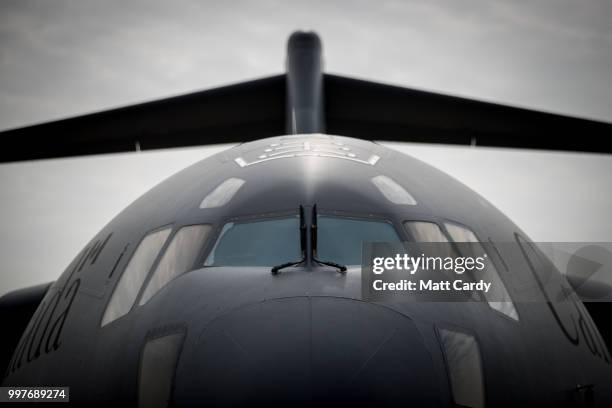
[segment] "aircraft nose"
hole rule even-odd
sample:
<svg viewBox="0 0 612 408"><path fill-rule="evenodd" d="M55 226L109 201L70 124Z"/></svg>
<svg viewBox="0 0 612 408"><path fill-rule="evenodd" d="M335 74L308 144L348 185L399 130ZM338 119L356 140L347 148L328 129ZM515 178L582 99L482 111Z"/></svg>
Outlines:
<svg viewBox="0 0 612 408"><path fill-rule="evenodd" d="M296 297L267 301L243 307L217 319L207 326L200 336L196 352L189 356L183 355L182 360L188 360L177 381L174 395L177 406L204 403L211 406L261 405L286 406L314 405L405 406L408 402L417 406L435 404L435 391L431 358L412 320L385 307L352 299L329 297Z"/></svg>

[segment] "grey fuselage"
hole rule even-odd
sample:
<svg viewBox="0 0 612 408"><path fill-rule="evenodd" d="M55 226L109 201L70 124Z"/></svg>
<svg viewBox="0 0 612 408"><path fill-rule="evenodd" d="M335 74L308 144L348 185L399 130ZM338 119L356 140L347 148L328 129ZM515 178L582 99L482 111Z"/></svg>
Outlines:
<svg viewBox="0 0 612 408"><path fill-rule="evenodd" d="M104 227L52 286L28 326L8 368L3 385L70 385L72 403L83 405L139 404L140 362L146 341L177 332L184 336L172 378L170 404L174 406L303 405L454 406L452 387L439 338L439 328L453 328L471 334L479 343L486 406L574 406L581 385L588 385L593 392L594 406L612 406L612 369L607 351L584 306L555 309L543 295L543 302L515 303L519 320L510 319L480 302L408 302L402 303L368 302L362 299L360 270L352 267L345 275L330 267L291 267L274 276L268 267L202 267L223 226L228 222L295 213L300 205L316 205L320 213L351 217L383 219L392 224L403 242L413 240L401 225L406 220L459 223L472 229L481 241L513 242L526 235L495 207L458 181L422 162L375 143L328 135L291 135L242 144L186 168L143 195ZM140 240L151 231L170 225L173 234L182 226L208 223L213 229L191 269L166 285L144 305L135 304L127 314L103 326L101 320L114 289ZM524 275L525 260L504 257L503 248L494 261L511 297L533 276ZM399 205L387 200L370 180L380 174L392 178L413 196L417 205ZM199 208L204 197L231 176L245 181L230 202L218 208ZM290 146L283 154L275 147ZM310 148L319 142L325 149Z"/></svg>

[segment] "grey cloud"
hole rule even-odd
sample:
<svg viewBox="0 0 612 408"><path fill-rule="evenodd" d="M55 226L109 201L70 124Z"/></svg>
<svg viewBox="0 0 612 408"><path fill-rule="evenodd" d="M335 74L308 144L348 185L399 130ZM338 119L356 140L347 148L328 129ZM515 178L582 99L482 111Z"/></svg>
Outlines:
<svg viewBox="0 0 612 408"><path fill-rule="evenodd" d="M540 0L531 2L451 1L301 1L245 0L229 2L98 1L88 0L25 1L4 1L0 7L0 128L6 128L174 95L276 73L282 71L286 36L296 28L317 29L324 39L327 69L332 72L402 85L576 115L612 120L612 81L608 80L612 67L612 9L607 1Z"/></svg>

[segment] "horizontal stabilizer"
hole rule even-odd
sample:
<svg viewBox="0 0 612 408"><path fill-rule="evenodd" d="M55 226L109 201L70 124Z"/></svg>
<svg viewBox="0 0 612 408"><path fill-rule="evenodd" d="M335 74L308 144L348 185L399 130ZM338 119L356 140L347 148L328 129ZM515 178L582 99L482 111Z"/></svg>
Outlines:
<svg viewBox="0 0 612 408"><path fill-rule="evenodd" d="M286 133L287 115L287 85L286 74L171 98L82 116L8 131L0 133L4 146L0 153L1 162L191 146L225 143L239 143ZM323 73L324 121L327 133L371 140L432 143L573 151L612 153L612 124L512 107L331 75Z"/></svg>
<svg viewBox="0 0 612 408"><path fill-rule="evenodd" d="M325 86L327 113L327 129L329 133L376 140L398 141L555 150L612 153L612 124L547 113L433 93L330 75L325 75Z"/></svg>
<svg viewBox="0 0 612 408"><path fill-rule="evenodd" d="M0 162L135 151L153 149L237 142L285 133L285 75L267 78L160 100L2 132L0 136L4 146L0 153Z"/></svg>

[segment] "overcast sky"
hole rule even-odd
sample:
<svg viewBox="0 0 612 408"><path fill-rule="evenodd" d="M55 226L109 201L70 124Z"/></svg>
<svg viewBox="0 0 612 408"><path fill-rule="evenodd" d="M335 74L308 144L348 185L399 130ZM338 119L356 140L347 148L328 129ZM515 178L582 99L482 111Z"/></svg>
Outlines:
<svg viewBox="0 0 612 408"><path fill-rule="evenodd" d="M395 84L587 117L612 120L612 3L608 0L539 0L498 2L490 0L364 1L301 0L193 1L1 0L0 5L0 128L9 128L193 91L282 72L286 37L295 29L314 29L322 35L327 71Z"/></svg>
<svg viewBox="0 0 612 408"><path fill-rule="evenodd" d="M528 2L458 1L273 1L265 0L222 2L46 0L0 1L0 130L180 94L282 72L286 37L295 29L315 29L322 36L327 72L579 116L612 121L612 2L597 1L533 0ZM0 166L0 292L55 279L84 245L117 213L145 191L173 173L228 146L198 148L4 164ZM390 144L453 175L491 201L537 241L612 241L612 155L536 152L518 150Z"/></svg>

